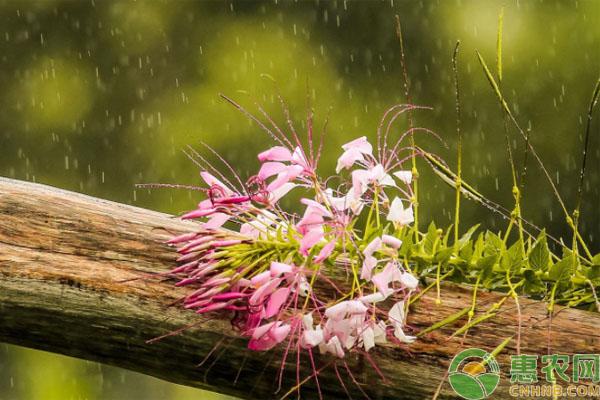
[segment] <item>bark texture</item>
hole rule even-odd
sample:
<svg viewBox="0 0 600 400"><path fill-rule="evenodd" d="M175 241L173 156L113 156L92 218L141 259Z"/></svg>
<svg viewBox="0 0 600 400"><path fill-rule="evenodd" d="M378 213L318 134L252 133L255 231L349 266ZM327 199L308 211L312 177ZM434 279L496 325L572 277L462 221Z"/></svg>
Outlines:
<svg viewBox="0 0 600 400"><path fill-rule="evenodd" d="M179 289L155 275L173 267L176 253L163 242L173 234L195 230L196 224L178 220L169 215L98 199L41 185L0 178L0 341L35 348L115 365L178 383L250 399L278 398L296 383L295 355L291 356L284 374L283 390L275 394L281 358L277 352L250 352L226 319L209 319L170 305L185 294L186 289ZM357 383L351 381L343 364L338 363L338 370L353 398L361 398L357 384L373 399L415 399L430 398L443 378L452 357L463 348L478 347L489 351L516 332L517 318L514 303L508 301L498 316L471 329L463 344L461 338L447 339L457 325L428 334L406 348L391 346L375 349L371 354L388 380L382 382L365 358L357 355L346 357ZM522 299L521 352L529 354L566 353L598 353L600 349L600 314L580 310L558 309L550 323L544 303ZM471 304L470 288L444 284L442 305L436 305L434 294L426 294L409 313L408 324L418 331ZM322 371L318 378L324 398L348 398L332 366ZM509 354L517 353L514 339L498 358L504 376L493 398L508 397ZM501 298L498 293L479 293L481 309ZM319 398L313 381L302 387L302 398ZM195 327L152 343L146 341L191 324ZM309 359L302 357L301 380L309 375ZM454 398L451 388L445 382L439 398ZM319 365L330 363L330 356L316 359Z"/></svg>

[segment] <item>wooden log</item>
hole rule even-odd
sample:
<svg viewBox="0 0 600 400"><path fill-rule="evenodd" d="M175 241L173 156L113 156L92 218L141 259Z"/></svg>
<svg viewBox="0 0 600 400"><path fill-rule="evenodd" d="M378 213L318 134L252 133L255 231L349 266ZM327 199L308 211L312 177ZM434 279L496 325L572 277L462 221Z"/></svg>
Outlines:
<svg viewBox="0 0 600 400"><path fill-rule="evenodd" d="M197 226L168 215L94 198L41 185L0 178L0 341L59 353L118 366L174 382L249 399L279 398L296 383L295 354L290 358L283 377L283 389L275 395L281 360L279 352L251 352L246 349L246 341L239 338L228 320L203 317L170 305L186 293L186 289L175 288L172 282L148 276L172 269L177 254L163 242L171 235L194 230ZM463 348L476 347L490 351L505 339L515 334L518 319L512 302L508 301L496 317L471 329L464 341L460 338L447 339L457 325L429 333L405 348L390 345L374 349L371 355L387 379L383 383L364 356L350 355L346 360L357 381L353 383L342 364L338 362L338 370L353 398L361 398L361 389L373 399L418 399L431 397L442 380L452 357ZM597 353L600 348L600 314L571 309L558 309L550 323L544 303L521 299L522 327L520 347L522 353L538 355L550 353ZM444 284L442 305L436 305L434 294L425 294L410 312L407 323L418 331L468 306L471 300L471 288ZM318 375L323 398L348 398L333 368L331 357L317 357L317 363L328 366ZM498 358L504 377L493 398L508 398L509 354L516 354L516 343L513 339ZM479 293L480 310L502 297L497 293ZM300 390L303 398L311 399L319 397L313 379ZM146 341L195 323L195 327L152 343ZM302 356L301 380L310 375L309 360ZM455 397L449 385L444 383L439 399Z"/></svg>

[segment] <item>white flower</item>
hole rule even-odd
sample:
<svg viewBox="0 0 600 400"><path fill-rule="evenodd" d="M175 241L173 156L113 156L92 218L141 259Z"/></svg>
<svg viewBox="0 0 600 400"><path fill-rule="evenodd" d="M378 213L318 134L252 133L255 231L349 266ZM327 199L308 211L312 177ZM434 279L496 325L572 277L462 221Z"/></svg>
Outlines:
<svg viewBox="0 0 600 400"><path fill-rule="evenodd" d="M402 328L403 328L405 318L404 305L404 301L399 301L391 308L388 314L390 319L390 323L394 326L394 336L401 341L405 343L412 343L417 337L405 335Z"/></svg>
<svg viewBox="0 0 600 400"><path fill-rule="evenodd" d="M389 212L387 216L387 220L393 222L399 223L401 225L406 225L413 222L414 218L412 206L409 206L405 209L400 198L395 197L390 206Z"/></svg>

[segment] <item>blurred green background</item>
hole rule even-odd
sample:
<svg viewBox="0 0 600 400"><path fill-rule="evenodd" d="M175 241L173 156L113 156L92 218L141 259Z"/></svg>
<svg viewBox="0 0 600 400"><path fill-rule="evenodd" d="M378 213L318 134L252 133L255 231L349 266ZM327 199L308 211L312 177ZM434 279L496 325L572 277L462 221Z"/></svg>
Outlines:
<svg viewBox="0 0 600 400"><path fill-rule="evenodd" d="M501 6L505 6L504 51L504 89L521 125L531 128L531 140L543 158L569 208L574 205L585 115L594 83L600 72L600 1L454 1L184 1L1 1L0 11L0 175L43 183L121 202L177 214L196 205L196 194L171 190L136 190L133 184L147 182L198 183L198 170L180 151L188 144L200 150L200 139L228 158L244 178L257 169L256 153L269 146L268 137L217 95L222 91L254 111L260 102L278 123L286 124L276 96L278 90L287 100L297 127L302 127L308 96L315 109L318 130L331 110L322 169L331 172L341 144L363 134L374 140L379 117L392 104L405 101L393 15L399 14L403 23L407 61L414 103L432 106L435 110L416 113L417 125L435 130L448 144L448 149L424 135L416 141L454 166L456 142L451 56L456 40L461 39L460 72L465 142L464 177L492 199L510 208L512 202L502 115L474 54L476 48L494 65L497 19ZM0 399L207 399L220 397L115 368L0 344ZM525 216L560 237L569 235L559 207L537 166L530 160L524 195ZM594 251L600 251L600 123L594 122L585 186L581 228ZM422 165L422 219L448 225L453 211L453 194ZM502 220L476 204L464 203L465 224L480 222L488 228L499 227ZM510 131L519 164L522 160L523 146L514 130ZM397 123L394 136L406 129L406 121Z"/></svg>

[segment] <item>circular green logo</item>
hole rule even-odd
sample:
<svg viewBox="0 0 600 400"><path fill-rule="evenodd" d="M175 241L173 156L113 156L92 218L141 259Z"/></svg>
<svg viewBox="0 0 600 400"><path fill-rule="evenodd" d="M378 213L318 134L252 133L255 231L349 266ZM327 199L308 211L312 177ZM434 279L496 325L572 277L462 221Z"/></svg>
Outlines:
<svg viewBox="0 0 600 400"><path fill-rule="evenodd" d="M449 381L451 386L458 395L468 400L478 400L487 398L492 394L498 385L500 378L500 371L498 363L490 353L480 349L473 348L462 351L453 358L449 368Z"/></svg>

